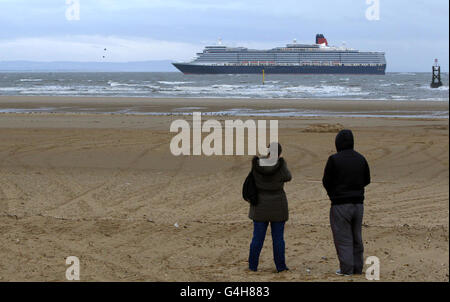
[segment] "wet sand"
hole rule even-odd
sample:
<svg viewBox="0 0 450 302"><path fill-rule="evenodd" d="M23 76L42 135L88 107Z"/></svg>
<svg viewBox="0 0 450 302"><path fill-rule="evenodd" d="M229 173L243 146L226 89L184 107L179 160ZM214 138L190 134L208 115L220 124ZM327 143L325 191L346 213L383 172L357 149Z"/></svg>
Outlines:
<svg viewBox="0 0 450 302"><path fill-rule="evenodd" d="M175 157L170 153L169 144L174 134L168 133L173 116L140 116L132 115L49 113L27 114L7 113L0 116L0 281L65 281L65 257L76 256L81 260L81 281L366 281L363 275L343 280L333 274L338 265L328 220L329 202L321 183L323 168L328 156L334 152L334 136L341 127L353 129L356 140L356 149L365 155L371 167L373 183L367 188L363 234L366 256L378 256L381 262L381 281L449 281L449 136L448 119L375 118L337 117L281 118L279 136L284 148L284 155L293 174L293 181L286 185L291 217L286 226L286 257L290 272L276 274L272 258L270 230L261 256L260 273L247 272L247 259L253 224L247 217L248 205L241 198L242 183L250 167L250 156ZM151 110L165 112L181 107L236 108L240 103L236 100L219 100L191 99L183 100L109 99L29 97L0 97L0 109L21 106L51 107L59 104L99 108L99 112L135 105L145 111ZM254 108L276 108L280 105L329 110L366 110L374 112L380 109L401 107L403 111L448 110L448 102L378 103L347 101L305 101L300 105L291 100L247 100Z"/></svg>
<svg viewBox="0 0 450 302"><path fill-rule="evenodd" d="M258 114L274 112L283 113L293 113L297 116L320 115L371 116L417 116L444 117L448 119L449 103L441 101L381 101L358 100L296 99L242 99L202 98L198 99L172 98L131 98L109 97L60 97L0 96L0 112L12 112L17 109L34 112L81 113L125 113L144 114L153 113L178 114L186 112L198 111L213 114L225 114L232 115L238 112L245 115L246 110Z"/></svg>

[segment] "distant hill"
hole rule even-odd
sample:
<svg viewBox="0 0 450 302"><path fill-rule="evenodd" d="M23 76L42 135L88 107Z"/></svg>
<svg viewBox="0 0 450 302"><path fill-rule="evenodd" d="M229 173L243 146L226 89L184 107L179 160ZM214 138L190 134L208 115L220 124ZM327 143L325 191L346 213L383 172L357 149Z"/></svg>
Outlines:
<svg viewBox="0 0 450 302"><path fill-rule="evenodd" d="M160 61L125 62L121 63L109 62L45 62L23 61L0 61L0 71L20 71L39 72L37 71L46 72L94 72L173 72L178 70L171 64L172 62L168 60L162 60Z"/></svg>

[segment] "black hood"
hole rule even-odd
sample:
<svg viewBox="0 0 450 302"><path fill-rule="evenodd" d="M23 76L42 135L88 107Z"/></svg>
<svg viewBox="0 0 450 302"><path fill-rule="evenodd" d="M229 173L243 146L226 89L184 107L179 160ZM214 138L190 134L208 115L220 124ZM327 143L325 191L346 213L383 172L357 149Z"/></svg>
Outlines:
<svg viewBox="0 0 450 302"><path fill-rule="evenodd" d="M342 130L337 134L336 138L335 143L337 151L338 152L349 149L353 149L354 147L354 141L353 134L351 130Z"/></svg>
<svg viewBox="0 0 450 302"><path fill-rule="evenodd" d="M272 175L274 174L280 169L284 162L284 159L282 158L278 158L278 160L276 164L272 166L260 166L259 163L259 158L255 156L252 161L252 165L254 170L258 173L264 175Z"/></svg>

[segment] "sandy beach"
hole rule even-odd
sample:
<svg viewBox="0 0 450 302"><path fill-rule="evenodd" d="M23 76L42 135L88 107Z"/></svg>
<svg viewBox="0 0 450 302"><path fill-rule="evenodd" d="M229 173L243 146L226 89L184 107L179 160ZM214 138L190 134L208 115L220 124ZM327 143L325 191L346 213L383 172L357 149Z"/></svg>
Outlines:
<svg viewBox="0 0 450 302"><path fill-rule="evenodd" d="M356 149L366 156L372 171L372 184L367 188L363 234L366 256L377 256L381 262L381 281L449 281L449 118L410 118L411 112L448 112L448 102L343 101L247 100L244 107L239 99L143 99L50 97L11 97L1 96L0 110L12 109L51 108L56 113L0 113L0 281L65 281L66 257L75 255L81 260L81 281L343 281L333 274L338 265L328 220L330 203L320 181L327 157L334 152L334 137L340 128L351 128L355 135ZM174 157L168 147L174 134L169 132L170 123L179 116L158 116L107 114L131 107L137 112L175 112L180 108L200 107L199 111L215 112L241 107L256 109L292 108L333 112L361 112L373 115L388 111L406 117L279 117L279 135L293 179L286 187L290 210L290 219L286 226L286 257L290 272L275 274L269 233L262 252L259 273L247 272L247 259L253 224L247 217L248 206L241 196L242 184L250 168L250 156L196 156ZM365 276L355 276L344 280L366 281ZM218 115L218 121L231 118Z"/></svg>

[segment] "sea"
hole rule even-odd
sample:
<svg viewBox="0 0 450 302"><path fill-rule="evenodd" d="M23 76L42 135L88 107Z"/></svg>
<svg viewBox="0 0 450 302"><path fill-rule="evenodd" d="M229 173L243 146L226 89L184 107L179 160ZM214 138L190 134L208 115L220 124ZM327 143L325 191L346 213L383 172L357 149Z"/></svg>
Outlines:
<svg viewBox="0 0 450 302"><path fill-rule="evenodd" d="M98 73L94 72L20 73L8 72L0 74L0 95L7 96L17 95L22 96L81 96L126 97L183 98L269 98L304 99L340 99L413 101L417 100L444 101L449 101L448 73L442 73L443 86L437 89L430 89L431 73L388 73L384 75L265 75L264 86L261 75L186 75L177 72L161 73L150 73L112 72Z"/></svg>

